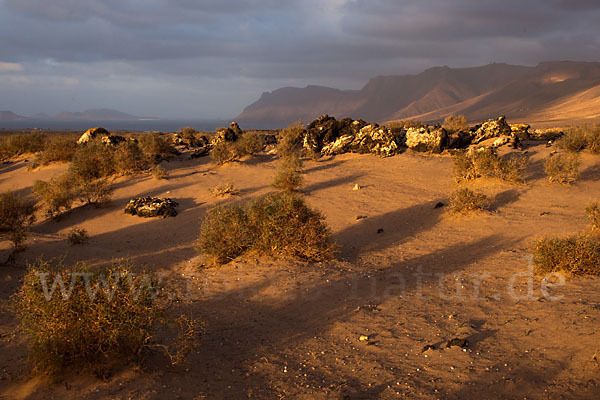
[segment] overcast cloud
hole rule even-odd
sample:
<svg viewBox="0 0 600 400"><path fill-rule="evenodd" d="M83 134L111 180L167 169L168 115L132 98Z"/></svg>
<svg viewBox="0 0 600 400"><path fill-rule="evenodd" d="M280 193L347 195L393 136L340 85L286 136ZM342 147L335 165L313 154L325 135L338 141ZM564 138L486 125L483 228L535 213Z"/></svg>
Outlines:
<svg viewBox="0 0 600 400"><path fill-rule="evenodd" d="M90 108L113 108L139 115L187 118L226 118L234 116L263 92L283 86L301 86L317 84L357 90L374 75L414 73L435 65L473 66L496 62L531 65L548 60L600 61L600 3L596 0L302 0L294 1L270 0L0 0L0 110L10 110L27 115L39 112L79 111Z"/></svg>

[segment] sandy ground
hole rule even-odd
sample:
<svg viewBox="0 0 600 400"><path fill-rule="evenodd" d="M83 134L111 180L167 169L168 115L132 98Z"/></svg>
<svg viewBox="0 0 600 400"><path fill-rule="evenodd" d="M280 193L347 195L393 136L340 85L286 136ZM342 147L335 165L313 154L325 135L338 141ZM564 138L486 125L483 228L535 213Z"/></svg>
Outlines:
<svg viewBox="0 0 600 400"><path fill-rule="evenodd" d="M551 150L540 144L526 149L531 159L524 186L485 180L473 184L492 198L492 212L466 217L452 217L434 206L454 190L451 156L424 156L408 152L392 158L350 154L306 163L304 193L311 206L323 212L340 248L338 261L322 264L264 259L242 259L217 269L203 269L194 248L202 215L217 203L239 201L238 197L215 199L207 189L229 181L242 191L242 199L269 193L277 159L267 155L218 168L207 159L189 160L185 158L163 163L171 178L159 182L148 176L117 179L113 202L104 208L82 207L57 221L40 219L32 228L28 249L19 256L16 266L0 266L0 297L4 303L19 285L24 265L40 257L64 257L66 264L83 260L99 265L124 257L144 269L163 273L180 312L192 313L207 324L198 350L183 364L172 368L161 354L151 354L144 365L120 367L105 381L86 373L69 375L62 383L31 375L22 335L12 333L18 325L10 311L0 311L0 398L13 399L245 399L393 399L397 398L456 399L588 399L600 397L600 278L572 278L543 292L544 277L529 274L530 241L540 236L573 233L585 228L584 208L591 200L600 199L600 157L583 153L581 181L570 187L546 182L542 162ZM178 217L163 219L144 219L123 214L128 199L142 195L171 197L180 203ZM29 192L33 182L61 172L67 166L55 165L29 173L24 160L0 167L0 189ZM85 228L92 236L89 245L71 247L64 237L73 226ZM446 341L454 338L467 339L470 346L445 348ZM6 259L8 244L4 242L1 256ZM436 348L423 351L427 344Z"/></svg>

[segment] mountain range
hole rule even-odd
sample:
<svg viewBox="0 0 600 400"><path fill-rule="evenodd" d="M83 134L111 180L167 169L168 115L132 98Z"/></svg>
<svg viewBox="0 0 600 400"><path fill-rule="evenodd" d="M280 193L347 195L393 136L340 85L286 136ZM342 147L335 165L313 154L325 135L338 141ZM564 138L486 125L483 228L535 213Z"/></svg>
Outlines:
<svg viewBox="0 0 600 400"><path fill-rule="evenodd" d="M435 67L413 75L380 76L373 78L360 90L343 90L319 86L308 86L304 88L287 87L264 93L257 101L245 108L235 121L254 125L265 124L284 126L299 119L308 122L325 113L339 118L348 117L381 123L395 120L416 119L427 122L437 122L452 114L465 116L472 123L503 115L515 122L525 122L541 125L559 125L600 119L600 62L588 62L558 61L541 63L533 67L496 63L478 67L464 68Z"/></svg>
<svg viewBox="0 0 600 400"><path fill-rule="evenodd" d="M18 115L10 111L0 111L0 121L33 120L39 120L46 121L50 120L65 121L131 121L149 119L154 119L135 116L115 110L109 109L93 109L80 112L62 112L52 116L44 113L35 114L35 115L27 117Z"/></svg>

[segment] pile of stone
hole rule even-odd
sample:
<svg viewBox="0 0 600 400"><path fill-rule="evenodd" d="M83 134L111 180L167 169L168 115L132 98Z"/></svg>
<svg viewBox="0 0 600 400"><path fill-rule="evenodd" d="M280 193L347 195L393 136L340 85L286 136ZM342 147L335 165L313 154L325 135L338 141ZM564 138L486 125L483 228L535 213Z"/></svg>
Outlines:
<svg viewBox="0 0 600 400"><path fill-rule="evenodd" d="M126 207L124 212L127 214L135 215L148 218L153 217L175 217L177 214L176 208L179 204L169 198L160 199L148 196L146 197L141 197L130 200Z"/></svg>
<svg viewBox="0 0 600 400"><path fill-rule="evenodd" d="M441 127L423 127L417 128L411 127L406 131L405 138L406 138L405 143L408 148L414 151L421 152L426 152L439 154L447 147L448 141L448 135L445 129Z"/></svg>
<svg viewBox="0 0 600 400"><path fill-rule="evenodd" d="M314 154L331 155L346 153L370 153L386 157L398 154L403 146L403 136L385 127L374 124L369 124L362 120L353 120L349 118L338 120L327 115L323 115L308 125L304 132L303 145L307 150Z"/></svg>
<svg viewBox="0 0 600 400"><path fill-rule="evenodd" d="M215 146L214 145L223 141L228 142L234 142L241 136L242 132L241 128L239 126L236 122L231 122L229 127L225 128L217 128L215 137L212 141L211 145Z"/></svg>

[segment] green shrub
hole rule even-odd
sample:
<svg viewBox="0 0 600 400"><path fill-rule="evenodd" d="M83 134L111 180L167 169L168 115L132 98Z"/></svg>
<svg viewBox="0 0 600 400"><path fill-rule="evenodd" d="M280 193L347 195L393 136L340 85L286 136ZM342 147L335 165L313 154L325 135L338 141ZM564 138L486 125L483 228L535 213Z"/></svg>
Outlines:
<svg viewBox="0 0 600 400"><path fill-rule="evenodd" d="M462 115L450 115L443 121L442 127L450 134L461 132L468 131L469 127L466 117Z"/></svg>
<svg viewBox="0 0 600 400"><path fill-rule="evenodd" d="M69 232L69 233L67 237L71 245L82 245L87 243L89 239L89 236L86 230L82 228L72 228Z"/></svg>
<svg viewBox="0 0 600 400"><path fill-rule="evenodd" d="M586 214L588 218L590 226L592 231L600 231L600 203L596 202L592 202L585 210Z"/></svg>
<svg viewBox="0 0 600 400"><path fill-rule="evenodd" d="M300 121L299 123L290 124L287 128L283 129L279 132L278 139L277 153L280 158L297 155L301 153L303 147L304 127Z"/></svg>
<svg viewBox="0 0 600 400"><path fill-rule="evenodd" d="M449 196L449 212L456 214L465 214L476 211L482 211L486 209L488 204L488 199L485 194L471 190L467 188L463 188L455 191Z"/></svg>
<svg viewBox="0 0 600 400"><path fill-rule="evenodd" d="M159 133L155 132L147 133L139 136L139 145L142 150L151 161L153 163L157 163L162 160L170 158L176 152L167 138Z"/></svg>
<svg viewBox="0 0 600 400"><path fill-rule="evenodd" d="M77 148L76 141L71 138L60 137L49 140L43 150L37 154L36 158L33 163L34 167L47 165L53 162L71 162Z"/></svg>
<svg viewBox="0 0 600 400"><path fill-rule="evenodd" d="M197 249L218 264L226 263L247 252L275 256L292 256L314 261L322 261L332 257L334 247L331 242L329 231L321 214L309 208L301 198L288 193L282 192L265 196L246 203L226 206L219 206L211 210L201 223L201 231Z"/></svg>
<svg viewBox="0 0 600 400"><path fill-rule="evenodd" d="M15 251L23 249L27 234L27 226L31 224L35 219L35 206L33 202L23 198L14 192L6 192L0 194L0 235L9 239L12 243Z"/></svg>
<svg viewBox="0 0 600 400"><path fill-rule="evenodd" d="M525 156L515 156L508 158L503 158L498 156L495 149L489 148L467 151L458 151L453 155L454 169L454 175L457 182L468 181L483 177L490 178L496 178L511 182L523 182L523 174L527 166L528 161Z"/></svg>
<svg viewBox="0 0 600 400"><path fill-rule="evenodd" d="M258 134L253 132L244 132L235 141L219 140L214 143L210 151L210 156L217 164L221 165L229 162L238 160L245 156L254 156L262 150L264 146L262 140Z"/></svg>
<svg viewBox="0 0 600 400"><path fill-rule="evenodd" d="M84 204L100 205L107 202L111 199L113 190L111 184L108 179L102 178L91 180L86 180L76 177L72 177L75 183L75 187L74 187L76 195Z"/></svg>
<svg viewBox="0 0 600 400"><path fill-rule="evenodd" d="M113 362L115 358L139 358L143 349L150 344L155 325L164 315L156 296L159 292L157 279L144 280L141 276L133 276L129 265L116 265L105 270L93 269L83 264L70 268L39 260L37 264L29 266L22 286L15 299L17 313L30 345L30 358L37 371L54 373L70 367L75 368L87 367L97 369L101 366ZM61 280L65 288L65 294L61 290ZM86 289L86 279L89 285Z"/></svg>
<svg viewBox="0 0 600 400"><path fill-rule="evenodd" d="M236 160L236 153L232 152L233 146L232 142L222 141L214 143L210 151L210 157L216 164L220 165Z"/></svg>
<svg viewBox="0 0 600 400"><path fill-rule="evenodd" d="M302 185L303 180L302 171L302 162L298 155L292 154L280 159L274 180L273 186L279 189L290 192L298 190Z"/></svg>
<svg viewBox="0 0 600 400"><path fill-rule="evenodd" d="M583 126L569 128L562 137L556 141L556 145L560 148L570 152L578 152L584 149L587 145L588 139L588 135L587 128Z"/></svg>
<svg viewBox="0 0 600 400"><path fill-rule="evenodd" d="M548 177L550 182L555 182L560 183L571 184L575 182L579 179L580 174L579 170L580 162L579 154L570 152L566 153L555 154L546 159L545 164L545 172Z"/></svg>
<svg viewBox="0 0 600 400"><path fill-rule="evenodd" d="M538 272L542 273L559 272L563 272L576 275L600 275L600 242L595 238L582 234L565 237L557 237L540 239L533 244L534 259Z"/></svg>

